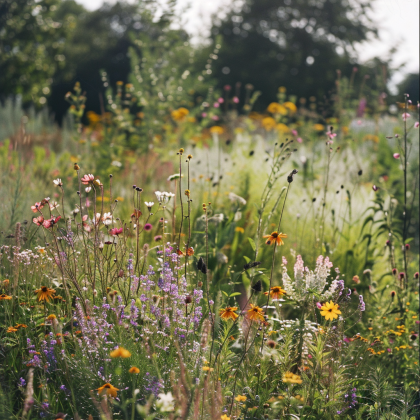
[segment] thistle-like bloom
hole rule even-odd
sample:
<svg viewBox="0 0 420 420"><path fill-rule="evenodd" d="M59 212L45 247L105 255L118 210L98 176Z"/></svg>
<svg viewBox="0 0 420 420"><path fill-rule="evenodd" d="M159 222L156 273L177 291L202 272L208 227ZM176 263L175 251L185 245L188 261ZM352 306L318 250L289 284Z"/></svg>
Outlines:
<svg viewBox="0 0 420 420"><path fill-rule="evenodd" d="M287 238L287 234L283 234L281 231L280 233L276 231L275 231L270 234L272 235L266 235L262 237L267 238L268 238L266 242L267 245L271 245L272 243L277 242L277 246L284 245L282 238Z"/></svg>
<svg viewBox="0 0 420 420"><path fill-rule="evenodd" d="M300 376L292 373L293 372L286 372L283 376L282 381L285 383L298 384L302 384L302 380Z"/></svg>
<svg viewBox="0 0 420 420"><path fill-rule="evenodd" d="M238 316L235 312L236 311L239 309L236 307L227 307L225 308L221 308L219 312L220 312L220 317L224 320L226 320L231 319L235 321Z"/></svg>
<svg viewBox="0 0 420 420"><path fill-rule="evenodd" d="M278 299L282 296L286 294L287 294L286 291L279 286L275 286L271 288L269 292L265 292L264 294L266 295L270 294L270 295L273 300L277 300Z"/></svg>
<svg viewBox="0 0 420 420"><path fill-rule="evenodd" d="M85 174L81 179L82 184L86 185L90 184L94 182L95 178L93 174Z"/></svg>
<svg viewBox="0 0 420 420"><path fill-rule="evenodd" d="M255 305L251 304L250 303L250 308L247 312L247 318L251 320L252 321L259 321L263 322L264 320L264 311L259 307Z"/></svg>
<svg viewBox="0 0 420 420"><path fill-rule="evenodd" d="M136 367L132 366L134 367L132 367L127 371L131 374L138 374L140 373L140 369Z"/></svg>
<svg viewBox="0 0 420 420"><path fill-rule="evenodd" d="M38 294L37 295L38 301L40 302L44 300L47 302L49 302L49 300L53 298L53 295L57 292L53 289L51 289L46 286L42 286L42 287L34 292Z"/></svg>
<svg viewBox="0 0 420 420"><path fill-rule="evenodd" d="M108 383L104 384L104 385L97 389L99 395L103 395L105 394L114 398L118 397L117 396L117 391L119 391L120 390Z"/></svg>
<svg viewBox="0 0 420 420"><path fill-rule="evenodd" d="M131 353L127 350L122 347L118 347L118 348L112 351L111 350L110 356L113 358L127 358L131 357Z"/></svg>
<svg viewBox="0 0 420 420"><path fill-rule="evenodd" d="M12 296L9 296L5 294L1 294L0 297L0 301L3 300L11 300L12 298Z"/></svg>
<svg viewBox="0 0 420 420"><path fill-rule="evenodd" d="M335 304L331 301L326 303L321 307L321 315L324 316L327 321L330 320L336 319L341 313L341 311L337 308L339 308L339 304Z"/></svg>

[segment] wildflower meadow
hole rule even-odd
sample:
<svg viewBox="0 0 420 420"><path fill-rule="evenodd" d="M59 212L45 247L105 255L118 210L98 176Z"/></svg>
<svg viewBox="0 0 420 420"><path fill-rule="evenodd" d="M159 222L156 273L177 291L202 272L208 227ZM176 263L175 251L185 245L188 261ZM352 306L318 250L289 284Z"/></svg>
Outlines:
<svg viewBox="0 0 420 420"><path fill-rule="evenodd" d="M419 365L419 106L406 94L393 100L382 94L380 81L363 77L361 90L354 88L360 78L356 66L348 73L336 71L336 88L322 108L316 98L298 98L286 86L271 86L277 100L258 107L260 93L256 85L214 87L208 72L223 45L212 48L204 71L197 76L189 66L190 51L183 39L159 39L139 57L132 51L131 80L111 82L105 71L99 76L107 90L101 113L89 109L82 80L61 99L71 106L60 127L43 110L23 109L8 99L0 109L0 197L0 419L137 420L386 419L416 420L420 418Z"/></svg>

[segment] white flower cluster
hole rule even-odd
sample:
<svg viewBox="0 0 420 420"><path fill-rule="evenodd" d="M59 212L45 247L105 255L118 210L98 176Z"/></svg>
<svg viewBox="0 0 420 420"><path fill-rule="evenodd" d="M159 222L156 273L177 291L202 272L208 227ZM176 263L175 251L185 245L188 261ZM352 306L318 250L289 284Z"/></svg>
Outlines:
<svg viewBox="0 0 420 420"><path fill-rule="evenodd" d="M168 203L171 198L175 196L175 193L157 191L156 190L155 194L159 203L164 204Z"/></svg>
<svg viewBox="0 0 420 420"><path fill-rule="evenodd" d="M330 274L330 270L333 265L330 261L328 257L319 256L316 261L316 266L314 271L310 270L306 267L305 267L301 256L298 254L294 268L294 281L289 277L286 266L287 262L284 258L283 261L283 274L282 272L283 287L289 298L299 301L304 301L311 295L316 294L318 300L325 301L331 298L334 293L341 288L342 281L336 279L332 281L327 290L324 291L327 285L327 279Z"/></svg>

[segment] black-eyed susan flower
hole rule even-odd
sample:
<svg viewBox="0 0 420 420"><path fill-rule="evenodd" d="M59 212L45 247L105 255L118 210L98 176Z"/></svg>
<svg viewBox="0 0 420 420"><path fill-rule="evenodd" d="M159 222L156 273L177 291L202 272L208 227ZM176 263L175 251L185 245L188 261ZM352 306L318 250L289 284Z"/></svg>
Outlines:
<svg viewBox="0 0 420 420"><path fill-rule="evenodd" d="M108 383L105 384L97 389L99 395L105 395L115 398L117 397L117 391L119 391L120 390Z"/></svg>
<svg viewBox="0 0 420 420"><path fill-rule="evenodd" d="M235 401L240 402L246 402L247 398L247 397L243 395L239 395L235 397Z"/></svg>
<svg viewBox="0 0 420 420"><path fill-rule="evenodd" d="M224 320L226 320L231 319L235 321L238 316L235 312L236 311L239 309L236 307L227 307L225 308L221 308L220 311L220 317Z"/></svg>
<svg viewBox="0 0 420 420"><path fill-rule="evenodd" d="M284 245L282 238L287 238L287 234L283 234L282 232L273 231L270 235L266 235L262 237L267 238L268 238L266 242L267 245L270 245L276 242L278 246L283 245Z"/></svg>
<svg viewBox="0 0 420 420"><path fill-rule="evenodd" d="M339 304L335 304L331 301L330 301L321 306L320 311L321 309L321 315L324 316L327 321L330 320L336 319L341 313L341 311L337 308L339 308Z"/></svg>
<svg viewBox="0 0 420 420"><path fill-rule="evenodd" d="M271 288L269 292L265 292L264 294L266 295L270 294L270 297L275 300L279 299L282 296L286 294L286 291L279 286L275 286Z"/></svg>
<svg viewBox="0 0 420 420"><path fill-rule="evenodd" d="M264 321L264 311L259 307L255 305L251 304L250 303L250 308L247 312L247 318L251 320L252 321Z"/></svg>
<svg viewBox="0 0 420 420"><path fill-rule="evenodd" d="M140 373L140 369L134 366L132 367L127 371L131 374L136 374Z"/></svg>
<svg viewBox="0 0 420 420"><path fill-rule="evenodd" d="M12 298L12 296L9 296L5 294L0 294L0 300L11 300Z"/></svg>
<svg viewBox="0 0 420 420"><path fill-rule="evenodd" d="M127 350L122 347L118 347L118 348L112 351L111 350L110 356L113 358L127 358L131 357L131 353Z"/></svg>
<svg viewBox="0 0 420 420"><path fill-rule="evenodd" d="M46 286L42 286L42 287L34 292L38 294L37 295L38 301L44 301L49 302L49 300L53 298L53 295L57 292L53 289L51 289Z"/></svg>

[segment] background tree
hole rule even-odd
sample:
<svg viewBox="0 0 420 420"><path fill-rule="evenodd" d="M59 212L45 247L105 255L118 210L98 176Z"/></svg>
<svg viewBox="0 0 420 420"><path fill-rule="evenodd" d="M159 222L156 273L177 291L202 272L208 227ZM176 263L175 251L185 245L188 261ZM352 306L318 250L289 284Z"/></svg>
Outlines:
<svg viewBox="0 0 420 420"><path fill-rule="evenodd" d="M21 94L24 103L31 102L42 105L46 102L46 97L50 92L53 76L59 68L63 68L66 63L66 58L63 52L65 41L75 26L75 19L70 15L65 15L59 22L54 17L61 0L1 0L0 7L0 99L4 100L6 97Z"/></svg>
<svg viewBox="0 0 420 420"><path fill-rule="evenodd" d="M212 29L212 37L215 43L221 41L222 47L215 68L215 76L221 86L238 82L253 84L262 94L261 99L265 104L277 99L277 87L286 85L288 92L304 97L314 96L321 97L334 88L337 68L344 74L351 74L352 68L356 63L354 48L355 44L366 40L369 34L376 35L376 30L366 13L372 7L366 0L294 0L247 0L241 8L231 10L223 20L215 19Z"/></svg>

